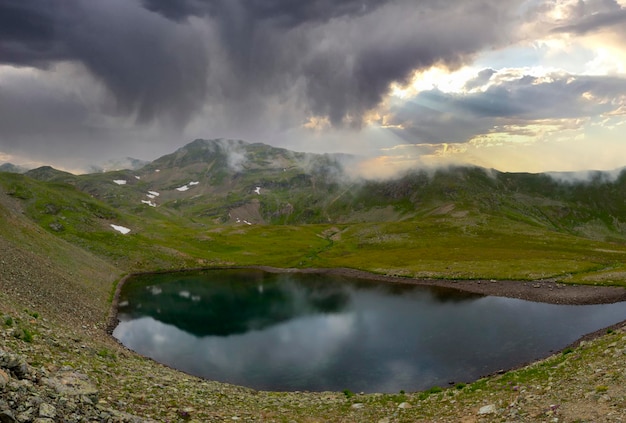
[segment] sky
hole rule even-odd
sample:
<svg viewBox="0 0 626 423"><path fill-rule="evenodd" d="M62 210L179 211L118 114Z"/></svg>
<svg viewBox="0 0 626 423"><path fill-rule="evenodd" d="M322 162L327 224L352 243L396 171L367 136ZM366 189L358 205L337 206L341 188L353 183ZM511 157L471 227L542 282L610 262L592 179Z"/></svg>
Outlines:
<svg viewBox="0 0 626 423"><path fill-rule="evenodd" d="M92 165L129 157L148 160L170 153L197 138L225 138L264 143L297 151L358 154L362 159L358 169L368 175L384 175L403 169L452 164L470 164L514 172L608 170L626 166L626 0L184 0L0 0L0 161L33 167L45 164L80 174Z"/></svg>

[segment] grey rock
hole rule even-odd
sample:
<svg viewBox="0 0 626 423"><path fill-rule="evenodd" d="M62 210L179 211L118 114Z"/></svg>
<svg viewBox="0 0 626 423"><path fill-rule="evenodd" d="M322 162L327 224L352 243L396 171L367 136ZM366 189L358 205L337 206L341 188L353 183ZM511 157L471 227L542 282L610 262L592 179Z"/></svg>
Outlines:
<svg viewBox="0 0 626 423"><path fill-rule="evenodd" d="M29 410L19 413L16 418L17 418L18 422L23 423L31 422L33 418L32 411L32 409L29 409Z"/></svg>
<svg viewBox="0 0 626 423"><path fill-rule="evenodd" d="M478 414L481 415L496 414L497 410L495 404L491 404L482 407L479 409Z"/></svg>
<svg viewBox="0 0 626 423"><path fill-rule="evenodd" d="M52 230L56 232L60 232L64 230L65 229L63 225L61 223L57 222L52 222L54 223L50 223L49 226Z"/></svg>
<svg viewBox="0 0 626 423"><path fill-rule="evenodd" d="M90 403L97 403L98 399L98 391L96 387L89 379L86 375L71 371L65 371L61 370L53 377L44 379L44 383L55 390L59 394L72 397L80 397L83 402L85 397L88 398Z"/></svg>
<svg viewBox="0 0 626 423"><path fill-rule="evenodd" d="M12 411L6 410L2 410L4 411L0 411L0 423L17 423L17 421L11 412Z"/></svg>
<svg viewBox="0 0 626 423"><path fill-rule="evenodd" d="M8 383L10 379L10 377L4 370L0 369L0 390L4 389L5 387Z"/></svg>
<svg viewBox="0 0 626 423"><path fill-rule="evenodd" d="M3 368L11 372L20 379L24 378L28 375L29 371L29 367L26 362L23 358L17 355L5 352L0 350L0 368Z"/></svg>
<svg viewBox="0 0 626 423"><path fill-rule="evenodd" d="M40 417L49 418L55 418L56 416L56 409L55 407L51 405L46 403L42 403L39 407L39 415Z"/></svg>

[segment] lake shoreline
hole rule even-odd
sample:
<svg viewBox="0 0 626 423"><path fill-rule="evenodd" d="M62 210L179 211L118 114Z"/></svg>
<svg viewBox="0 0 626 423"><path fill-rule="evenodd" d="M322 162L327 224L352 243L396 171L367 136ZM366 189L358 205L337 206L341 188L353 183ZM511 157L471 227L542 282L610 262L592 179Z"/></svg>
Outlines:
<svg viewBox="0 0 626 423"><path fill-rule="evenodd" d="M204 267L185 269L132 273L125 276L118 282L112 301L106 331L110 336L118 323L117 314L120 292L128 279L137 275L142 275L226 269L256 269L274 273L300 273L336 275L377 281L454 289L475 294L504 297L551 304L576 305L610 304L626 300L626 289L619 287L564 284L553 280L538 280L532 281L480 279L474 280L455 280L414 278L401 276L378 274L362 270L346 268L282 268L267 266L221 266L217 267Z"/></svg>
<svg viewBox="0 0 626 423"><path fill-rule="evenodd" d="M565 284L551 280L522 281L512 280L489 280L483 279L469 280L420 279L407 277L377 274L355 269L341 268L319 268L301 269L295 268L285 269L266 266L245 267L253 268L275 273L314 273L336 275L394 283L398 283L456 289L462 291L484 295L505 297L552 304L577 305L607 304L626 301L626 289L619 287L578 285Z"/></svg>

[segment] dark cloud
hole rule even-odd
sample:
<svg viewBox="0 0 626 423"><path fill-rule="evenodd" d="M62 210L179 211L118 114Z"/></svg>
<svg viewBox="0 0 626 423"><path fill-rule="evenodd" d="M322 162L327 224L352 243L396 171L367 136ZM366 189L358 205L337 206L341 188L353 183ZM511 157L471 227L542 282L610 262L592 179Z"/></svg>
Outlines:
<svg viewBox="0 0 626 423"><path fill-rule="evenodd" d="M478 73L476 77L466 82L465 86L464 86L466 90L471 90L485 85L496 72L495 70L488 68L482 70Z"/></svg>
<svg viewBox="0 0 626 423"><path fill-rule="evenodd" d="M104 2L85 1L76 22L67 32L67 43L80 61L105 83L112 92L125 113L135 113L139 122L148 122L157 119L170 118L176 124L184 124L203 104L207 92L206 81L209 63L208 55L201 40L201 35L189 26L175 25L159 17L146 14L143 9L134 7L125 1L110 1Z"/></svg>
<svg viewBox="0 0 626 423"><path fill-rule="evenodd" d="M51 61L60 60L68 57L69 53L62 42L58 40L59 15L61 11L59 5L45 0L34 0L30 1L16 0L2 0L0 4L0 62L26 66L44 66Z"/></svg>
<svg viewBox="0 0 626 423"><path fill-rule="evenodd" d="M321 116L327 116L333 124L338 125L347 120L358 127L362 115L379 104L392 82L406 82L416 70L425 69L437 64L454 68L460 65L485 46L499 44L506 36L507 31L505 22L498 27L494 22L506 21L506 2L483 2L478 6L455 0L443 7L435 3L424 2L417 5L413 2L398 2L390 3L373 13L350 20L335 20L322 27L311 30L305 55L297 59L301 64L300 76L304 79L307 103L310 113ZM446 29L442 30L441 23L446 21Z"/></svg>
<svg viewBox="0 0 626 423"><path fill-rule="evenodd" d="M0 0L2 51L0 63L42 67L64 60L80 63L105 85L117 103L119 113L136 118L141 122L170 121L182 126L199 113L217 112L206 119L247 126L273 118L295 126L311 115L326 116L336 127L347 123L359 127L363 113L378 105L392 82L406 81L415 70L438 64L451 67L459 66L485 47L499 45L508 40L508 31L514 21L513 11L522 0L486 0L479 3L455 0L444 3L433 0L417 2L410 0L318 0L304 1L282 0L113 0L102 2L87 0L68 0L61 2L34 0L25 5L19 0Z"/></svg>
<svg viewBox="0 0 626 423"><path fill-rule="evenodd" d="M231 20L234 10L248 22L270 21L277 26L292 27L303 23L324 22L335 17L363 15L390 1L388 0L311 0L305 1L283 0L181 0L177 1L165 0L142 0L142 4L148 9L174 20L181 20L191 16L203 16L210 15L219 20Z"/></svg>
<svg viewBox="0 0 626 423"><path fill-rule="evenodd" d="M626 10L625 8L612 12L598 13L585 17L576 23L571 25L561 26L555 29L554 32L569 33L583 34L600 30L609 27L614 27L620 25L626 25Z"/></svg>
<svg viewBox="0 0 626 423"><path fill-rule="evenodd" d="M117 156L128 155L139 157L151 157L159 152L163 153L171 152L171 148L162 149L155 141L159 135L172 136L164 131L159 134L145 129L139 130L133 125L129 126L98 113L97 107L90 106L90 91L81 89L95 84L93 79L85 76L71 65L56 66L51 72L70 74L74 91L58 90L60 85L67 83L62 77L50 80L41 77L41 72L30 72L25 76L15 71L8 74L2 74L0 89L0 152L28 158L35 161L53 165L63 164L66 168L73 170Z"/></svg>
<svg viewBox="0 0 626 423"><path fill-rule="evenodd" d="M565 24L560 25L552 31L556 33L567 33L584 34L610 28L619 30L623 30L626 19L626 8L622 7L616 0L591 0L586 2L580 1L572 4L569 9Z"/></svg>
<svg viewBox="0 0 626 423"><path fill-rule="evenodd" d="M124 1L93 2L86 0L68 0L61 2L38 0L26 2L15 0L0 0L0 30L1 44L0 63L45 68L61 61L71 61L81 63L108 88L116 99L119 113L136 117L141 123L158 119L167 119L176 124L184 124L205 99L208 58L198 34L191 27L178 25L158 16L146 13L145 9Z"/></svg>

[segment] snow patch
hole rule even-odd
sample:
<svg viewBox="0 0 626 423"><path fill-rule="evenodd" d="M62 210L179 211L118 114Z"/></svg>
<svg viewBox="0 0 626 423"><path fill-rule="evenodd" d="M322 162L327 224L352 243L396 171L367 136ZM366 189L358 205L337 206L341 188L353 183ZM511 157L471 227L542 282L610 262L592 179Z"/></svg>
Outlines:
<svg viewBox="0 0 626 423"><path fill-rule="evenodd" d="M199 184L199 181L192 181L187 184L177 188L175 189L182 192L189 190L191 186L194 186Z"/></svg>
<svg viewBox="0 0 626 423"><path fill-rule="evenodd" d="M243 220L243 224L244 223L248 225L252 225L253 224L247 221L248 220Z"/></svg>
<svg viewBox="0 0 626 423"><path fill-rule="evenodd" d="M128 234L131 230L128 228L121 226L113 224L109 225L115 230L123 234Z"/></svg>
<svg viewBox="0 0 626 423"><path fill-rule="evenodd" d="M259 186L258 185L254 191L257 195L260 195L261 193L261 187Z"/></svg>
<svg viewBox="0 0 626 423"><path fill-rule="evenodd" d="M139 180L142 178L139 176L135 175L135 177L134 175L135 179Z"/></svg>
<svg viewBox="0 0 626 423"><path fill-rule="evenodd" d="M125 180L113 180L113 182L119 185L126 185L127 183L127 181Z"/></svg>
<svg viewBox="0 0 626 423"><path fill-rule="evenodd" d="M151 200L142 200L140 201L144 204L146 204L152 207L156 207L157 206L155 202L149 201L154 199L161 194L157 193L159 192L152 191L148 191L148 194L145 195Z"/></svg>

